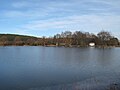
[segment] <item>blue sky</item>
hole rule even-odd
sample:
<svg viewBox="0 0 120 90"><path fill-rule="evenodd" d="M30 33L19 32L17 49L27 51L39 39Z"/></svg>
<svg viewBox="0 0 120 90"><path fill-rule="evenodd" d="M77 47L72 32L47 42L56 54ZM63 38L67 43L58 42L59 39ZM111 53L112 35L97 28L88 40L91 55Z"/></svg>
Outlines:
<svg viewBox="0 0 120 90"><path fill-rule="evenodd" d="M0 33L5 33L20 34L36 36L51 36L57 33L61 33L63 31L67 31L69 30L73 32L79 30L85 32L89 32L97 34L99 32L103 29L110 32L114 35L120 38L120 0L1 0L0 3Z"/></svg>

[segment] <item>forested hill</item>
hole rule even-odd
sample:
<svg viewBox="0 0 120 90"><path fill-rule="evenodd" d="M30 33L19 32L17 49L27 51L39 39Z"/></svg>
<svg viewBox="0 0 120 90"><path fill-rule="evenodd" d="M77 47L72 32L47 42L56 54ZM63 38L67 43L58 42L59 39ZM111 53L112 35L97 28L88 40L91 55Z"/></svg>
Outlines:
<svg viewBox="0 0 120 90"><path fill-rule="evenodd" d="M120 46L120 42L119 42L118 38L117 38L110 33L106 31L102 31L100 32L96 35L92 33L86 32L77 31L73 32L69 31L65 31L65 32L60 33L62 34L57 34L52 37L47 38L45 37L40 38L31 36L20 35L12 34L0 34L0 46L6 46L10 45L21 46L25 45L38 46L38 45L45 46L60 46L71 47L75 46L76 47L80 47L89 46L90 43L95 43L95 46L101 46L105 47L110 46Z"/></svg>
<svg viewBox="0 0 120 90"><path fill-rule="evenodd" d="M13 34L0 34L0 44L1 46L10 45L23 45L27 44L30 45L28 44L32 45L29 43L33 43L32 42L37 40L39 38L36 37L23 35Z"/></svg>
<svg viewBox="0 0 120 90"><path fill-rule="evenodd" d="M12 41L17 37L18 37L24 41L26 41L26 40L31 38L36 39L38 37L30 36L23 35L13 34L0 34L0 38L4 36L5 37L10 41Z"/></svg>

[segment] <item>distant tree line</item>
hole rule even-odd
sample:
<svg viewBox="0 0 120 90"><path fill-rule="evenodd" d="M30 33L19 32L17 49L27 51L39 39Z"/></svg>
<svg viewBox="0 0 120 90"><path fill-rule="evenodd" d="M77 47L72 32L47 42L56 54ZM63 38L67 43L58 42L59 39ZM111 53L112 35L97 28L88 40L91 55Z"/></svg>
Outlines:
<svg viewBox="0 0 120 90"><path fill-rule="evenodd" d="M58 45L59 45L63 43L65 46L72 46L70 45L75 46L80 46L80 47L84 46L88 46L90 42L91 44L92 42L95 43L96 46L119 46L120 44L118 38L117 38L113 36L108 32L106 31L102 31L100 32L96 35L92 33L86 32L76 31L73 33L69 31L64 31L66 32L62 32L61 34L56 34L53 39L56 44L57 41Z"/></svg>
<svg viewBox="0 0 120 90"><path fill-rule="evenodd" d="M3 46L13 45L18 46L28 45L33 46L58 46L73 47L73 46L78 47L82 47L89 46L89 43L95 43L96 46L120 46L120 44L118 38L115 37L108 32L106 31L102 31L100 32L96 35L92 33L86 32L76 31L73 33L70 31L66 31L64 32L60 33L62 34L57 34L52 37L47 38L45 37L40 38L29 36L18 35L10 34L0 34L0 45Z"/></svg>
<svg viewBox="0 0 120 90"><path fill-rule="evenodd" d="M14 45L18 46L29 45L33 45L34 41L38 40L38 38L30 36L19 35L13 34L0 34L0 45L3 46Z"/></svg>

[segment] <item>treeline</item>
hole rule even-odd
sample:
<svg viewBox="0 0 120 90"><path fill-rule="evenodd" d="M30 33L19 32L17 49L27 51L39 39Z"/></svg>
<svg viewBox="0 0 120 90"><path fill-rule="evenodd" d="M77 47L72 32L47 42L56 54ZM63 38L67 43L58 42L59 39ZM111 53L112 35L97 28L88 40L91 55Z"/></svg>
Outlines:
<svg viewBox="0 0 120 90"><path fill-rule="evenodd" d="M3 46L14 45L18 46L17 45L19 46L26 45L31 45L31 43L34 43L38 38L31 36L20 35L12 34L0 34L0 45Z"/></svg>
<svg viewBox="0 0 120 90"><path fill-rule="evenodd" d="M13 45L20 46L26 45L37 46L41 45L42 46L58 46L73 47L73 46L78 47L82 47L89 46L89 43L95 43L96 46L120 46L120 44L118 38L117 38L109 33L110 32L104 31L102 31L97 34L97 35L87 32L76 31L73 33L70 31L66 31L64 32L60 33L62 34L57 34L52 37L47 38L45 37L40 38L29 36L18 35L8 34L0 34L0 45L3 46Z"/></svg>
<svg viewBox="0 0 120 90"><path fill-rule="evenodd" d="M115 38L117 37L111 35L110 32L104 31L99 32L97 35L96 35L92 33L86 32L76 31L73 33L69 31L64 31L66 32L62 32L61 34L56 34L53 39L54 41L58 43L58 45L73 46L78 46L80 47L89 46L89 43L95 43L96 46L119 46L120 44L118 38Z"/></svg>

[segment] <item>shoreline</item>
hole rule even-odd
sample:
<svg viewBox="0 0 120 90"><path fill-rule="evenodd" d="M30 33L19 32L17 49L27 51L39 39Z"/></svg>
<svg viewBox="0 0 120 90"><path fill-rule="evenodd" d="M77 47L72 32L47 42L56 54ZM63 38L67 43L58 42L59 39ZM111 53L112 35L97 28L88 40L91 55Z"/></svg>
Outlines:
<svg viewBox="0 0 120 90"><path fill-rule="evenodd" d="M86 46L74 45L67 46L63 46L51 45L0 45L0 47L15 46L22 46L20 47L24 46L22 47L27 46L36 46L49 47L60 47L73 48L84 48L88 47L99 48L109 48L120 47L120 46L98 46L100 45L94 46L88 46L90 45Z"/></svg>

